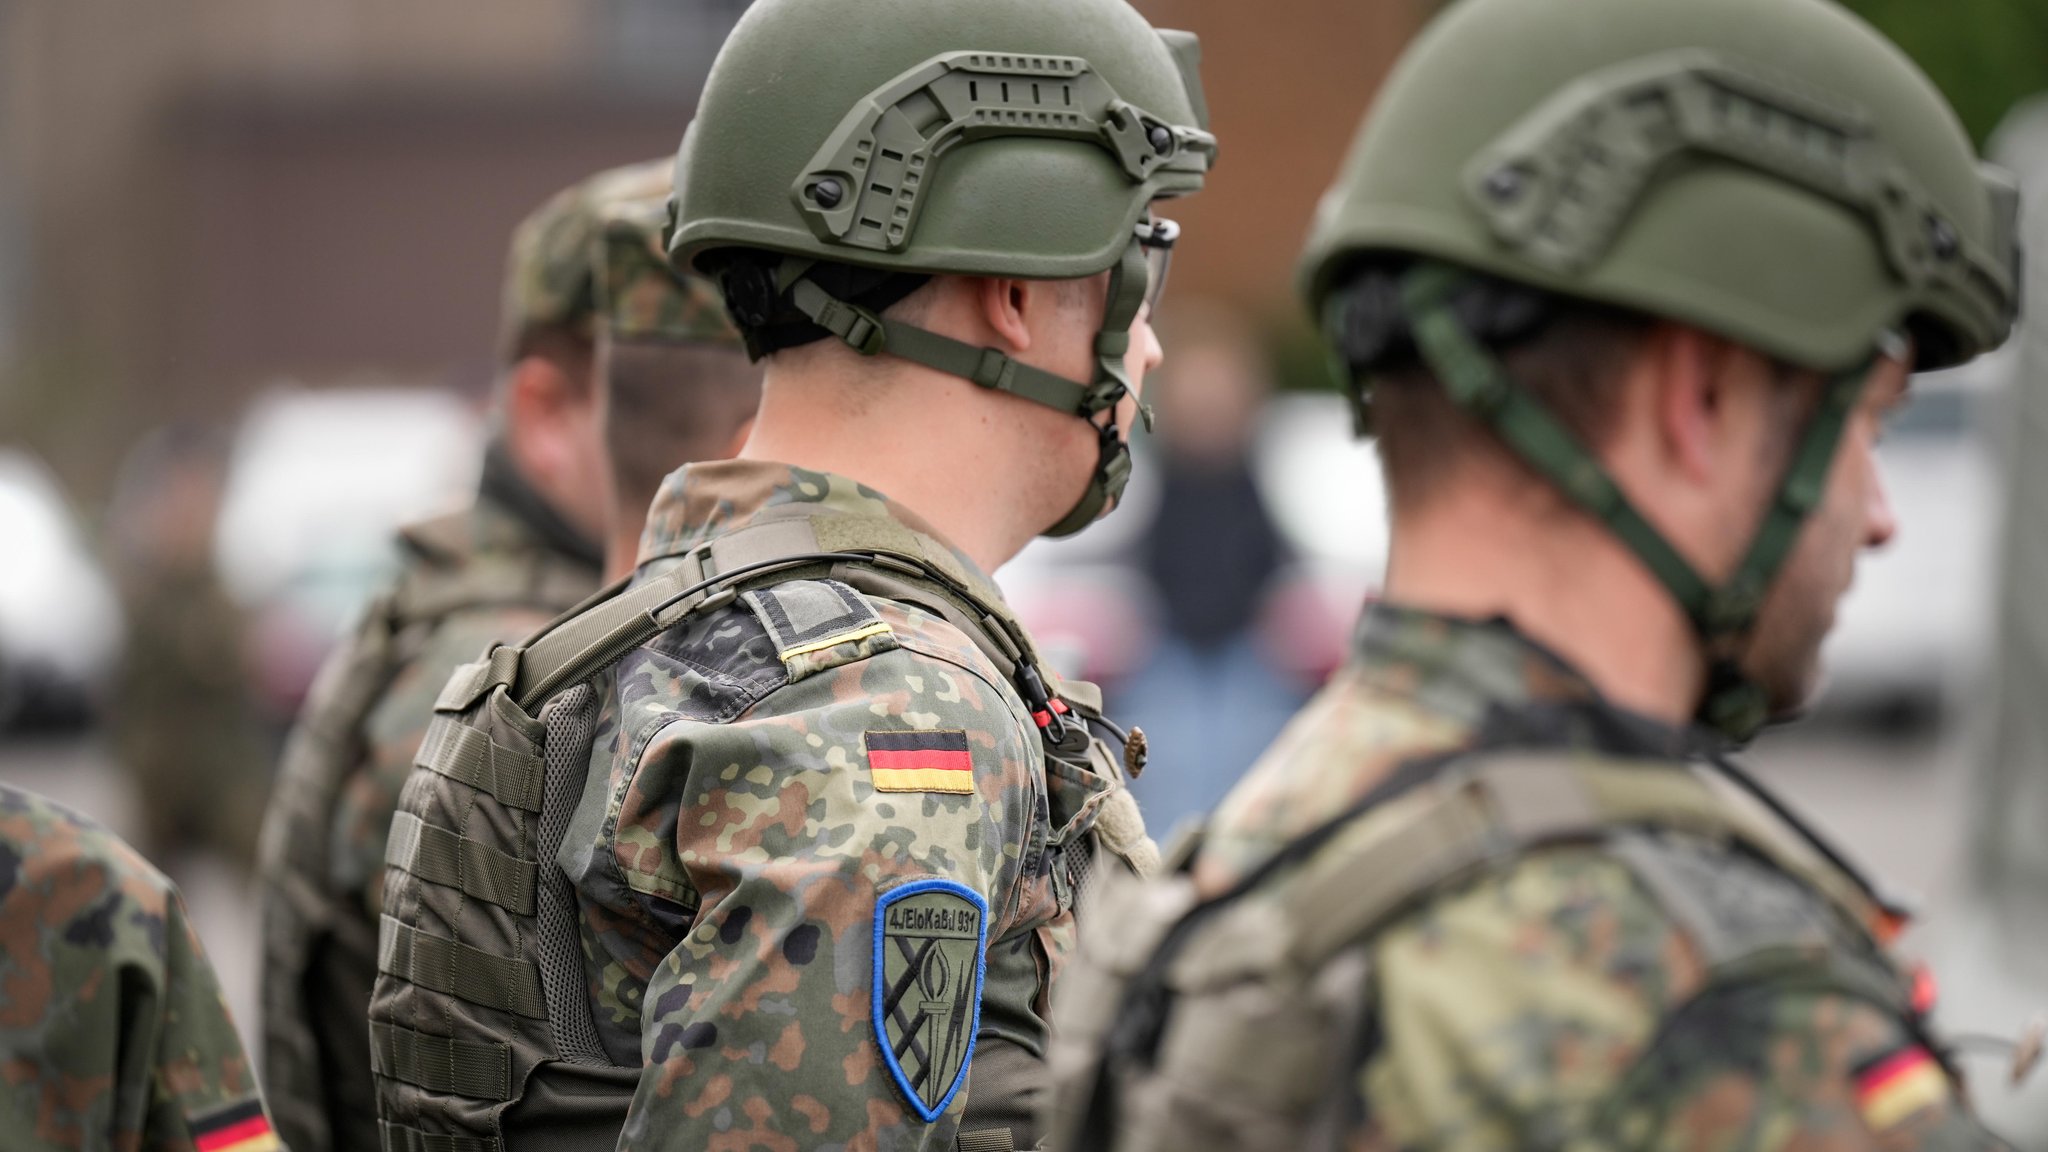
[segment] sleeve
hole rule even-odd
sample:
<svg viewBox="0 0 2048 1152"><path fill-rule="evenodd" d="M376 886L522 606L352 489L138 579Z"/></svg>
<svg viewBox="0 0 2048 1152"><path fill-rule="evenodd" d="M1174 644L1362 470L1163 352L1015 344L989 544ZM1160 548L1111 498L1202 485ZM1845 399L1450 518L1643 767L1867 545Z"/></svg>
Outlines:
<svg viewBox="0 0 2048 1152"><path fill-rule="evenodd" d="M220 985L188 922L182 902L169 882L109 833L52 805L0 787L0 1033L0 1128L9 1147L147 1149L174 1152L268 1152L277 1147L244 1050L222 997Z"/></svg>
<svg viewBox="0 0 2048 1152"><path fill-rule="evenodd" d="M1849 1148L1902 1152L1920 1149L1989 1149L2005 1147L1972 1116L1946 1071L1917 1036L1887 1010L1850 996L1760 984L1722 989L1697 998L1677 1014L1632 1073L1605 1127L1634 1147L1662 1150Z"/></svg>
<svg viewBox="0 0 2048 1152"><path fill-rule="evenodd" d="M121 1089L149 1102L142 1148L170 1152L278 1152L280 1147L214 970L187 919L181 899L173 891L162 927L164 955L158 1010L153 1020L135 1019L128 1027L155 1031L155 1045L137 1044L133 1050L154 1053L154 1067L122 1068L123 1077L145 1074L146 1080ZM143 1036L123 1036L125 1049Z"/></svg>
<svg viewBox="0 0 2048 1152"><path fill-rule="evenodd" d="M621 816L620 843L637 843L636 827L667 840L702 901L690 930L658 967L646 991L642 1016L643 1073L627 1122L623 1148L723 1149L843 1146L950 1150L977 1028L986 949L1016 902L1031 833L1044 805L1021 719L994 685L967 667L905 649L894 649L781 687L731 724L670 721L646 742Z"/></svg>

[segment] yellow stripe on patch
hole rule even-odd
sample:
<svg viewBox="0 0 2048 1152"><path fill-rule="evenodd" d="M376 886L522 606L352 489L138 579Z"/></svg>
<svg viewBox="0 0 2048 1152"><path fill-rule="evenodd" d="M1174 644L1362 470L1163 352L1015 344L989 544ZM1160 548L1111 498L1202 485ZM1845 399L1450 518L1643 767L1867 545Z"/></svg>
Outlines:
<svg viewBox="0 0 2048 1152"><path fill-rule="evenodd" d="M779 651L777 656L784 661L807 654L826 650L842 644L850 643L880 635L889 634L892 630L886 622L878 621L857 629Z"/></svg>
<svg viewBox="0 0 2048 1152"><path fill-rule="evenodd" d="M1887 1076L1881 1084L1872 1086L1859 1094L1859 1108L1868 1127L1874 1132L1884 1132L1923 1109L1942 1105L1949 1098L1949 1086L1945 1074L1930 1058Z"/></svg>
<svg viewBox="0 0 2048 1152"><path fill-rule="evenodd" d="M873 769L871 773L874 787L877 791L894 792L909 792L913 791L972 794L976 791L973 772L947 769Z"/></svg>
<svg viewBox="0 0 2048 1152"><path fill-rule="evenodd" d="M221 1146L216 1152L281 1152L283 1146L273 1132L265 1131L234 1143Z"/></svg>

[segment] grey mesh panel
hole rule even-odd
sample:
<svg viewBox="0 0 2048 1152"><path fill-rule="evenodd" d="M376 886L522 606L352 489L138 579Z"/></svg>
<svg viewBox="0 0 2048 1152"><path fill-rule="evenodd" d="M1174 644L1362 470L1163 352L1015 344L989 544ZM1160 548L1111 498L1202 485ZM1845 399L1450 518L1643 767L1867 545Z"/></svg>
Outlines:
<svg viewBox="0 0 2048 1152"><path fill-rule="evenodd" d="M546 728L543 795L534 854L541 870L537 907L537 946L550 1030L561 1059L577 1064L606 1066L611 1063L598 1038L585 985L575 897L570 882L555 861L580 798L590 762L597 708L596 695L586 682L561 691L543 710L541 718Z"/></svg>

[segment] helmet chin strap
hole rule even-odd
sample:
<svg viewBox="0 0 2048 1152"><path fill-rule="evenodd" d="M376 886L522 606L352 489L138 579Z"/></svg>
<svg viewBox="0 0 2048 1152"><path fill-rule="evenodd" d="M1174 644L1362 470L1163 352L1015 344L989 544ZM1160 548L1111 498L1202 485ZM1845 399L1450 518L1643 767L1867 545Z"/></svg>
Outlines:
<svg viewBox="0 0 2048 1152"><path fill-rule="evenodd" d="M1747 742L1771 719L1769 695L1740 665L1769 590L1788 557L1804 523L1823 498L1827 477L1847 421L1870 375L1872 361L1830 378L1749 548L1735 573L1718 587L1707 582L1634 507L1588 448L1533 397L1512 383L1495 359L1465 330L1452 305L1471 276L1456 267L1424 262L1405 275L1402 286L1403 305L1419 352L1455 403L1493 430L1514 453L1616 536L1670 593L1689 619L1699 640L1709 675L1695 719L1737 742Z"/></svg>
<svg viewBox="0 0 2048 1152"><path fill-rule="evenodd" d="M1131 391L1125 364L1134 323L1148 296L1149 278L1144 246L1134 240L1111 271L1103 320L1094 342L1096 360L1093 382L1086 384L1020 362L997 349L975 346L890 318L834 297L806 276L814 262L795 257L785 261L777 272L777 287L802 314L864 356L893 355L996 391L1009 393L1085 420L1098 436L1098 461L1078 504L1042 534L1053 538L1076 534L1106 512L1122 494L1132 468L1129 449L1116 415L1116 408ZM1150 411L1140 406L1141 416L1150 427ZM1106 412L1109 418L1099 425L1096 419Z"/></svg>

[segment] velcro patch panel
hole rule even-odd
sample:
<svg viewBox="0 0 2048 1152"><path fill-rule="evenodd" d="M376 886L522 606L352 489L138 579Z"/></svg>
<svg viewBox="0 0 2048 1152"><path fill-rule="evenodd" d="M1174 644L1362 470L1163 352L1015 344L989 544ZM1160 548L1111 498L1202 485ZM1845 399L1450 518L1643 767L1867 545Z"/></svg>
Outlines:
<svg viewBox="0 0 2048 1152"><path fill-rule="evenodd" d="M793 677L822 670L803 658L846 644L894 634L866 599L846 584L831 580L796 580L744 593L742 599L762 624Z"/></svg>

